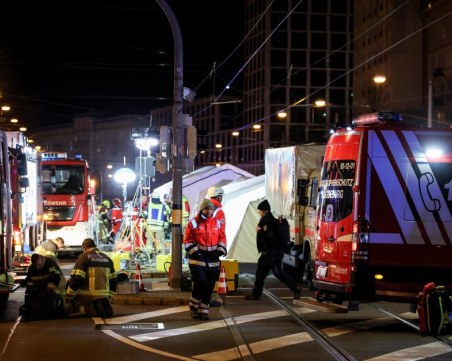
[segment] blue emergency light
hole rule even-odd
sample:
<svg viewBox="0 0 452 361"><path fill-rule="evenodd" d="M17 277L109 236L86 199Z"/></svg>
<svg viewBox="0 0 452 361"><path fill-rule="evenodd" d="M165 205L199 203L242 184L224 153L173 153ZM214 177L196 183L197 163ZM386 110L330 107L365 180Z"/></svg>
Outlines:
<svg viewBox="0 0 452 361"><path fill-rule="evenodd" d="M372 113L359 116L355 119L351 123L356 126L359 125L368 125L380 123L385 122L398 122L402 120L402 116L400 113L392 112L374 112L376 113Z"/></svg>

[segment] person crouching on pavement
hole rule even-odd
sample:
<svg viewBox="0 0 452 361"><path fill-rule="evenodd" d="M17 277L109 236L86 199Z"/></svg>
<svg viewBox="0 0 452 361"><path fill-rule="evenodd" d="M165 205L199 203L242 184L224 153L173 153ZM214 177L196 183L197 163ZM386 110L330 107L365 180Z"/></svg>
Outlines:
<svg viewBox="0 0 452 361"><path fill-rule="evenodd" d="M209 305L216 281L218 280L220 271L220 262L219 257L227 254L226 236L224 230L220 221L212 216L214 209L212 202L208 199L204 199L201 204L199 214L189 221L185 229L183 242L189 258L189 266L193 283L192 293L189 304L192 319L209 320Z"/></svg>
<svg viewBox="0 0 452 361"><path fill-rule="evenodd" d="M65 316L62 297L64 293L65 280L64 275L54 260L46 256L46 252L44 248L38 246L31 258L31 264L28 268L26 278L21 285L26 286L25 297L25 303L20 309L20 313L27 319L48 319ZM58 287L62 284L62 288Z"/></svg>
<svg viewBox="0 0 452 361"><path fill-rule="evenodd" d="M91 316L96 316L104 318L112 317L113 311L110 302L111 295L116 291L117 280L113 262L107 255L98 250L93 239L87 238L82 243L83 252L78 258L71 273L71 277L66 292L66 296L69 312L77 312Z"/></svg>

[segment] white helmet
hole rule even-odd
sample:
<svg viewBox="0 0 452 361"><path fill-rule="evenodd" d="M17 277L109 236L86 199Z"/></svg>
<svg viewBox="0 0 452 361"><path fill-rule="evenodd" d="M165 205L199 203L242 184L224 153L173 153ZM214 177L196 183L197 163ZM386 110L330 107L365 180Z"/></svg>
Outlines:
<svg viewBox="0 0 452 361"><path fill-rule="evenodd" d="M212 186L208 188L207 195L210 199L211 198L219 196L223 196L224 194L224 192L222 188L217 186Z"/></svg>

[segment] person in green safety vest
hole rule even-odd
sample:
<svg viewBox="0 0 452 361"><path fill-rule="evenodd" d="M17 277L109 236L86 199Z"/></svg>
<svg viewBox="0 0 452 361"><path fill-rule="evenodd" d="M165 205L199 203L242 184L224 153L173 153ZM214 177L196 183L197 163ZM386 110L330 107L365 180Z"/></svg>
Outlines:
<svg viewBox="0 0 452 361"><path fill-rule="evenodd" d="M153 192L150 196L150 201L148 207L148 223L151 229L155 234L155 236L158 240L163 241L168 233L169 223L167 205L161 201L160 196L157 192Z"/></svg>

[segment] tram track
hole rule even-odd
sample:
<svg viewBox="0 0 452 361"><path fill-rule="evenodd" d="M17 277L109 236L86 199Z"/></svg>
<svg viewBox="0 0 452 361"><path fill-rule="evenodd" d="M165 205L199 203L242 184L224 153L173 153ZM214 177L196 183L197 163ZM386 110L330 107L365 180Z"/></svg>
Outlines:
<svg viewBox="0 0 452 361"><path fill-rule="evenodd" d="M339 343L333 341L333 337L340 335L352 334L346 329L353 330L352 333L360 329L364 331L374 327L384 326L384 318L376 318L369 313L369 309L373 309L379 313L399 324L406 326L417 333L407 333L414 336L418 333L419 337L428 336L427 334L421 335L417 317L413 314L413 318L405 312L400 313L397 309L403 308L406 306L393 304L380 303L361 303L369 308L363 309L363 314L354 313L360 311L354 311L350 316L350 322L342 323L341 319L345 321L343 317L334 317L331 323L332 327L324 326L328 323L324 317L312 317L313 313L300 312L300 307L297 305L293 305L283 298L280 297L280 293L276 289L272 290L265 288L263 293L277 308L285 311L295 323L299 325L312 339L318 345L335 360L357 360L355 354L353 340L350 344L350 338L342 338ZM433 337L445 346L452 346L452 337L445 335ZM253 277L249 275L245 275L242 279L246 284L251 285L254 281ZM423 341L419 344L424 344L426 339L422 338ZM363 350L359 350L360 356ZM410 343L411 342L407 342L407 347ZM319 324L316 320L320 320Z"/></svg>
<svg viewBox="0 0 452 361"><path fill-rule="evenodd" d="M356 361L356 359L328 337L302 317L299 313L295 311L295 307L288 304L267 289L264 289L263 292L272 302L277 307L285 311L292 319L296 323L321 347L337 361ZM242 335L240 329L235 321L234 317L230 314L224 304L220 310L221 313L224 319L228 319L231 321L226 323L232 336L243 359L255 360L252 349L249 346ZM248 274L244 278L249 285L251 285L253 281ZM242 353L244 346L246 349L246 355Z"/></svg>

